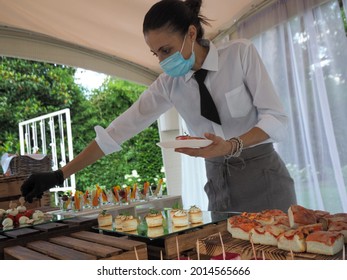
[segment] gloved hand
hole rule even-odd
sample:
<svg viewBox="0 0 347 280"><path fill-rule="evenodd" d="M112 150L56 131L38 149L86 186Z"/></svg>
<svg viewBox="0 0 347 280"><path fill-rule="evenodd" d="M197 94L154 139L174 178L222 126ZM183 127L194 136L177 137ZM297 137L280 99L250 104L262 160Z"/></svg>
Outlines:
<svg viewBox="0 0 347 280"><path fill-rule="evenodd" d="M52 172L47 172L35 173L29 176L29 178L25 180L21 187L21 192L27 202L32 203L34 198L42 198L43 192L57 185L62 185L64 181L63 173L60 169Z"/></svg>

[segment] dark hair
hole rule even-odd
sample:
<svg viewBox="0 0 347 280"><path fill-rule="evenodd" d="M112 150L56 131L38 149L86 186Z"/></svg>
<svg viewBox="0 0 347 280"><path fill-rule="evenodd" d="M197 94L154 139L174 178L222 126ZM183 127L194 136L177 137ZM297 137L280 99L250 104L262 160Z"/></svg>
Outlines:
<svg viewBox="0 0 347 280"><path fill-rule="evenodd" d="M172 32L179 32L183 35L185 35L190 25L194 25L197 30L197 40L202 39L204 34L204 29L202 28L202 24L209 25L208 20L204 15L200 15L200 9L202 4L202 0L188 0L184 1L178 0L162 0L153 5L150 9L145 16L143 24L143 32L144 34L151 30L155 30L164 27L170 28Z"/></svg>

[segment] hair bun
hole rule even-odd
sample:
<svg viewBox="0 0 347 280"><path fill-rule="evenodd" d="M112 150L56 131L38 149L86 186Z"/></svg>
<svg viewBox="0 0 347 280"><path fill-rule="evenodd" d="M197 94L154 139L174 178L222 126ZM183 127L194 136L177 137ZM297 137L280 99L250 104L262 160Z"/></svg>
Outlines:
<svg viewBox="0 0 347 280"><path fill-rule="evenodd" d="M202 3L202 0L186 0L185 3L186 6L190 8L189 9L193 12L191 13L195 14L198 18L199 16Z"/></svg>

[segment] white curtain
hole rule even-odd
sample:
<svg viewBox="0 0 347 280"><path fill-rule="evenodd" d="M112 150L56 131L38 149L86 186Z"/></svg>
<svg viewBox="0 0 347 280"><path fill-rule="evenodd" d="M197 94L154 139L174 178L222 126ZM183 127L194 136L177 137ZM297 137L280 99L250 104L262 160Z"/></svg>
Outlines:
<svg viewBox="0 0 347 280"><path fill-rule="evenodd" d="M264 61L287 110L290 117L290 125L287 141L277 144L277 149L286 163L295 183L299 204L315 209L321 209L333 212L347 211L346 181L347 177L347 148L345 123L347 119L347 100L346 89L347 73L346 69L347 57L345 50L347 43L340 7L338 1L320 1L284 0L277 2L252 19L239 25L239 36L252 39ZM269 23L269 19L278 20ZM260 30L265 26L267 30Z"/></svg>
<svg viewBox="0 0 347 280"><path fill-rule="evenodd" d="M251 39L257 48L271 76L290 118L290 124L287 141L276 144L276 148L282 157L295 181L298 203L306 207L336 212L347 212L347 131L346 127L347 119L347 41L340 7L338 1L310 0L280 0L244 21L237 24L237 33L229 37L241 37ZM195 167L190 163L183 161L183 167L187 173L194 174ZM191 185L190 192L195 193L202 190L202 185ZM183 177L183 185L187 184L187 178Z"/></svg>
<svg viewBox="0 0 347 280"><path fill-rule="evenodd" d="M207 180L205 167L205 163L204 159L200 158L191 157L186 155L181 155L182 171L182 201L184 209L189 209L189 207L195 205L199 207L203 210L207 210L208 204L208 200L203 188ZM185 123L181 117L180 120L180 135L187 133L188 135L188 130Z"/></svg>

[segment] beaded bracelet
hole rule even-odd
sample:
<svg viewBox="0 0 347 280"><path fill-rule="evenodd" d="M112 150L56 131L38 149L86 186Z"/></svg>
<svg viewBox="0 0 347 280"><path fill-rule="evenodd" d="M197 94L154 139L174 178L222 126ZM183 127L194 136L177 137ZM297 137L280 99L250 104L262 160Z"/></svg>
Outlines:
<svg viewBox="0 0 347 280"><path fill-rule="evenodd" d="M226 140L226 141L231 143L232 147L230 153L224 156L226 160L232 157L239 157L241 155L243 148L243 141L238 137L233 137L233 138Z"/></svg>

